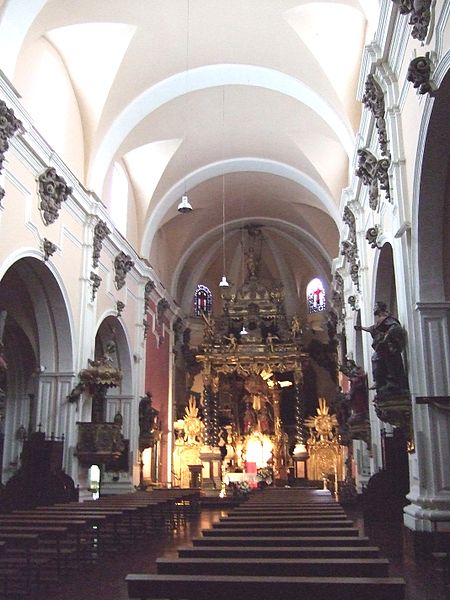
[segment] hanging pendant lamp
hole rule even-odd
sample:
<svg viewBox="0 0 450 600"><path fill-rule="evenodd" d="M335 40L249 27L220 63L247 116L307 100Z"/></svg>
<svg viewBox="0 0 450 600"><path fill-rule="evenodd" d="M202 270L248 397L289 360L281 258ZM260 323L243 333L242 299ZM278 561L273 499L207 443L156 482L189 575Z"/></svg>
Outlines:
<svg viewBox="0 0 450 600"><path fill-rule="evenodd" d="M183 195L177 209L182 214L190 212L193 210L187 195Z"/></svg>

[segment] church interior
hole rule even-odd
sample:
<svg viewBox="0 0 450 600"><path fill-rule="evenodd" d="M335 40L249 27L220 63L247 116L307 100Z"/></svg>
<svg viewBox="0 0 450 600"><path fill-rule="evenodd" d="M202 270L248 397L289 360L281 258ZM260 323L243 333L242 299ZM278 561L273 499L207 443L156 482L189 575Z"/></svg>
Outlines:
<svg viewBox="0 0 450 600"><path fill-rule="evenodd" d="M373 595L373 599L445 600L450 580L450 6L449 0L152 0L2 0L0 10L0 597L12 598L20 591L7 587L13 551L7 558L16 509L34 530L37 507L109 502L104 518L128 499L135 509L148 510L150 538L142 538L131 516L129 536L135 551L123 565L132 573L155 551L171 551L223 515L221 511L267 498L276 512L288 496L305 505L316 495L338 501L365 532L370 531L386 551L403 544L404 560L395 572L406 579L406 596ZM35 590L31 566L21 593L40 600L53 592ZM154 598L121 585L108 598ZM104 534L116 544L124 537L121 520ZM121 569L98 562L97 580ZM146 498L158 498L166 507L161 516ZM58 548L57 576L66 571ZM152 526L164 526L156 538Z"/></svg>

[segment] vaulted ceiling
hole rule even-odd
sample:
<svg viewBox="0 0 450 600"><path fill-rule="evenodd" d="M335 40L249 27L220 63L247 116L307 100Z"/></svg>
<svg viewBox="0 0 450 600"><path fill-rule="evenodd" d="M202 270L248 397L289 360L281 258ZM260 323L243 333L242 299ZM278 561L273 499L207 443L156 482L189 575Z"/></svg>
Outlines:
<svg viewBox="0 0 450 600"><path fill-rule="evenodd" d="M85 186L103 199L107 196L108 180L115 161L125 166L132 192L128 237L139 254L148 259L167 289L187 309L196 283L202 282L215 290L223 270L223 233L225 228L225 267L231 280L238 282L241 269L242 228L251 222L262 225L265 239L263 259L267 272L283 281L288 291L298 295L312 276L330 277L331 260L338 255L341 192L348 182L361 107L356 98L356 87L363 46L370 38L378 10L378 0L307 1L295 0L79 0L15 0L4 3L0 40L0 50L6 70L39 125L39 111L31 93L33 56L46 47L62 65L70 82L82 125L82 166L75 172ZM188 214L179 214L176 207L185 192L194 210Z"/></svg>

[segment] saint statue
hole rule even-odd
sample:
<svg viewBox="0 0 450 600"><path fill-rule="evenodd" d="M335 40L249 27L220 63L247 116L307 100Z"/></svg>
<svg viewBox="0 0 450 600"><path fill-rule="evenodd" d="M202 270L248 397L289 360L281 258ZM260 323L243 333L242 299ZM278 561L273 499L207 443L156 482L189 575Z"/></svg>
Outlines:
<svg viewBox="0 0 450 600"><path fill-rule="evenodd" d="M152 395L150 392L146 392L145 396L142 397L139 404L139 425L140 431L139 436L143 437L147 436L155 431L158 427L158 419L159 411L152 407Z"/></svg>
<svg viewBox="0 0 450 600"><path fill-rule="evenodd" d="M254 429L256 425L257 421L255 410L253 408L252 403L249 397L246 397L245 405L245 409L243 419L243 434L247 434L251 433Z"/></svg>
<svg viewBox="0 0 450 600"><path fill-rule="evenodd" d="M349 396L351 409L351 421L358 421L367 418L369 410L368 397L368 391L367 376L363 368L357 365L352 360L352 365L349 372L350 388Z"/></svg>
<svg viewBox="0 0 450 600"><path fill-rule="evenodd" d="M372 337L372 347L374 351L372 357L372 371L374 382L374 386L378 393L384 394L389 393L400 393L408 390L407 380L403 362L402 354L405 344L405 334L400 322L387 311L386 303L378 301L374 309L375 323L369 327L355 326L356 331L365 331L370 333Z"/></svg>
<svg viewBox="0 0 450 600"><path fill-rule="evenodd" d="M301 326L299 317L295 314L294 314L291 321L290 331L293 339L295 339L300 335L301 331Z"/></svg>
<svg viewBox="0 0 450 600"><path fill-rule="evenodd" d="M274 346L274 341L281 339L277 335L270 333L272 332L268 332L266 338L266 344L269 348L272 353L275 351Z"/></svg>
<svg viewBox="0 0 450 600"><path fill-rule="evenodd" d="M271 428L271 418L266 401L262 405L258 415L259 431L263 434L270 434Z"/></svg>
<svg viewBox="0 0 450 600"><path fill-rule="evenodd" d="M224 336L225 339L229 342L228 346L228 350L232 352L236 350L237 350L238 344L238 340L234 334L230 332L229 336Z"/></svg>

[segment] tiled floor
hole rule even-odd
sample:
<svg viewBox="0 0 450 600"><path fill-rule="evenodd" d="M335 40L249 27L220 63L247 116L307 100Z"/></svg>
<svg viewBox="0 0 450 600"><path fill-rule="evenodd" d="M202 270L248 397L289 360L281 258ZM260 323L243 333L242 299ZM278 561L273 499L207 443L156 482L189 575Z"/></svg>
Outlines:
<svg viewBox="0 0 450 600"><path fill-rule="evenodd" d="M203 510L200 515L188 524L174 531L156 535L129 547L124 548L112 557L103 559L100 563L70 577L67 582L40 594L38 600L128 600L124 578L128 573L155 572L155 559L160 556L176 556L176 550L179 546L188 545L192 537L199 534L201 529L209 527L213 521L218 519L221 513L217 510ZM358 510L350 509L349 515L364 534L369 536L373 542L381 547L384 556L391 560L391 575L402 575L407 581L407 600L450 600L450 587L445 584L443 573L438 570L433 562L429 560L413 561L402 526L383 523L365 527Z"/></svg>

